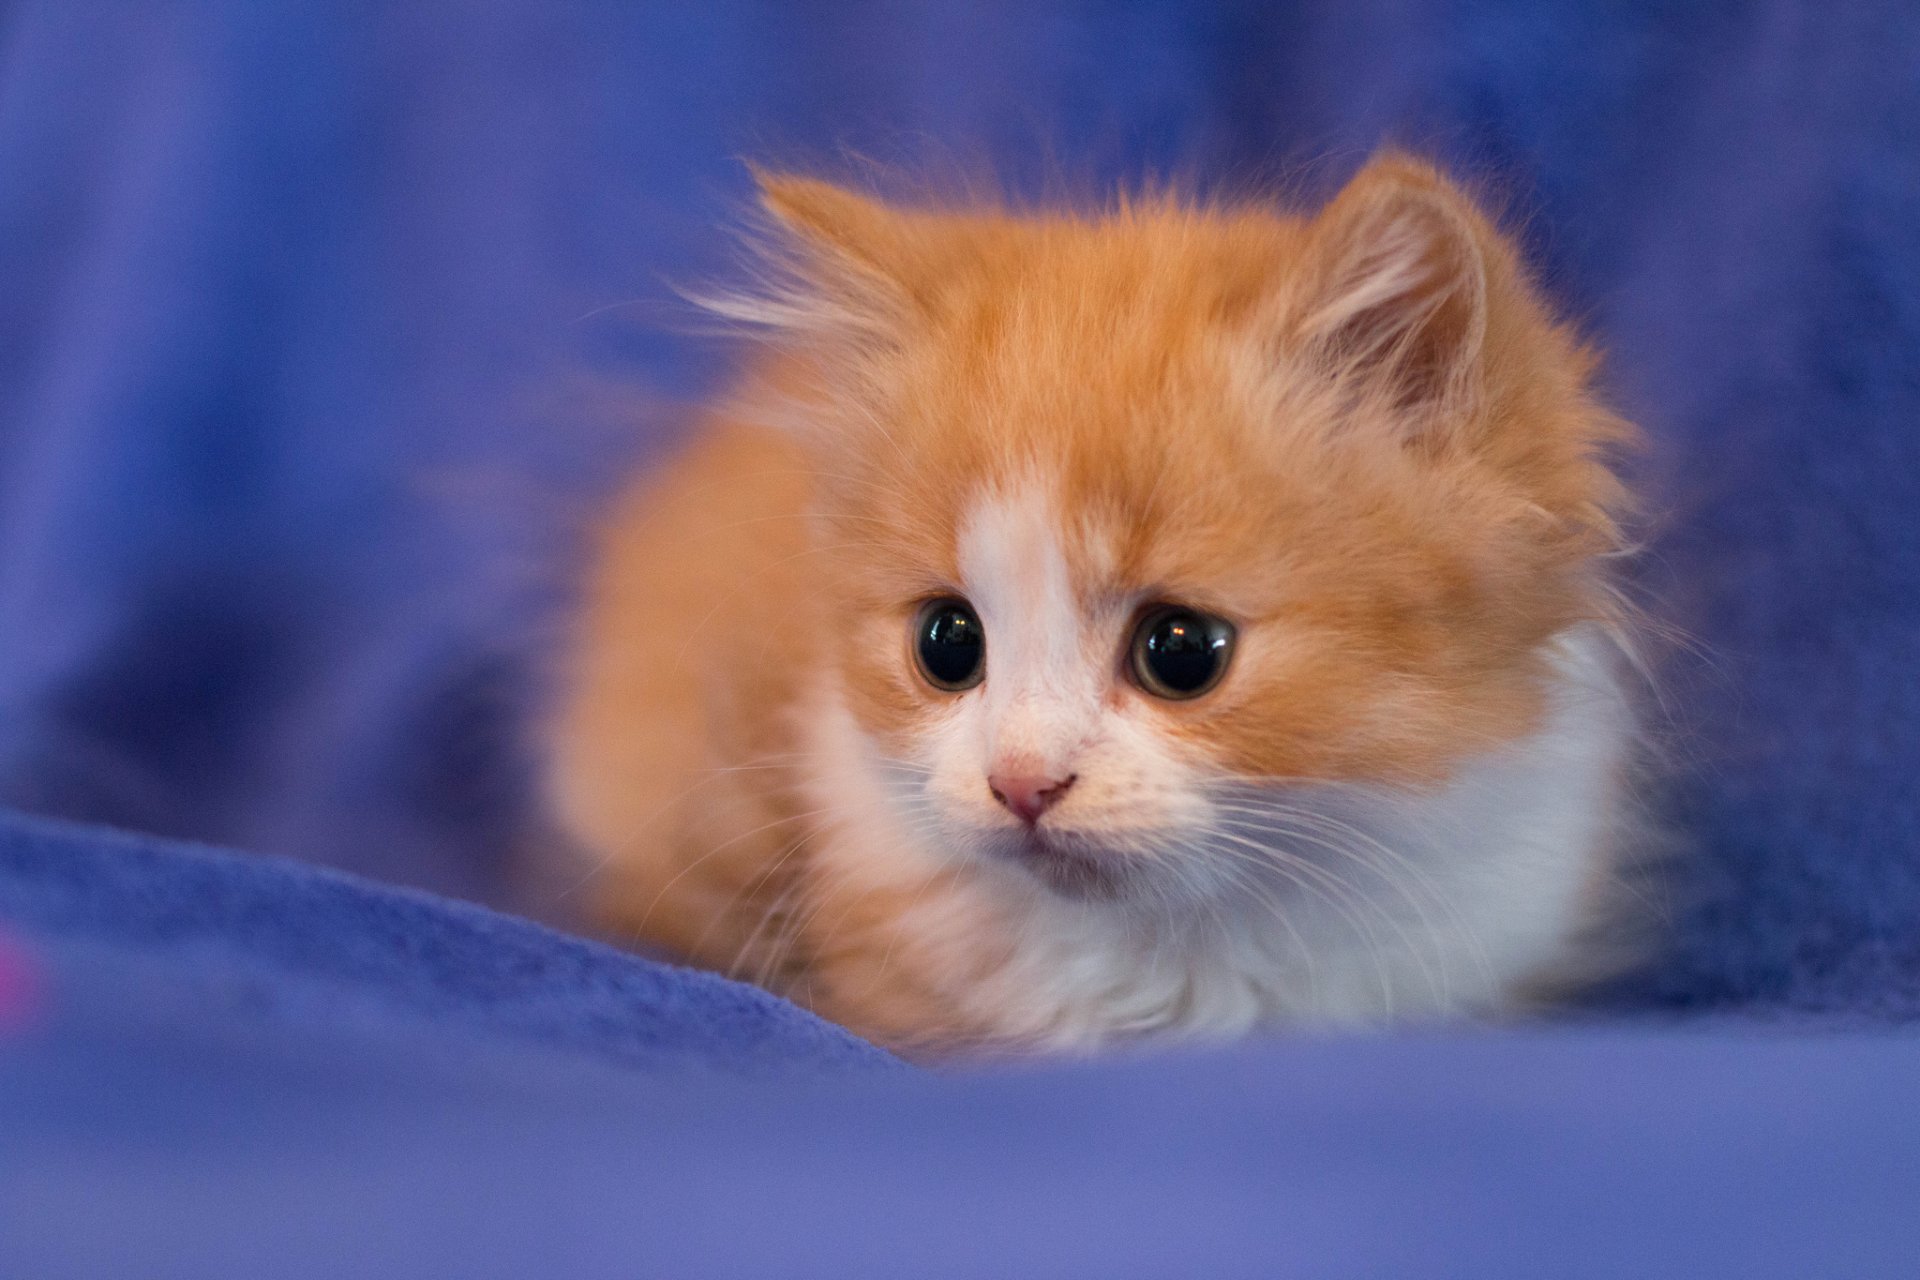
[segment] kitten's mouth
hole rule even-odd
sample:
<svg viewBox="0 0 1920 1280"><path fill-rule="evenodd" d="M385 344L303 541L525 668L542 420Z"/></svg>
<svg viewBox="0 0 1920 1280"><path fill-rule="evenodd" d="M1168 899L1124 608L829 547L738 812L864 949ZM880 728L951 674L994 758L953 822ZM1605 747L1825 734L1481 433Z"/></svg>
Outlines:
<svg viewBox="0 0 1920 1280"><path fill-rule="evenodd" d="M1108 900L1120 896L1127 879L1126 870L1109 852L1076 835L1036 828L1004 833L992 846L996 855L1020 865L1058 895L1077 900Z"/></svg>

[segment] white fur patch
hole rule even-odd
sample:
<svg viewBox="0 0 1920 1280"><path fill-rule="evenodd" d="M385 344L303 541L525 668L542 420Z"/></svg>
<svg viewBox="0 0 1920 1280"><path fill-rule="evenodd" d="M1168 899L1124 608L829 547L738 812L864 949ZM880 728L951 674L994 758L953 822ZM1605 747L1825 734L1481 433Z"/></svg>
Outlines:
<svg viewBox="0 0 1920 1280"><path fill-rule="evenodd" d="M961 525L957 558L965 588L986 629L988 676L981 687L979 715L983 719L990 765L1017 761L1024 771L1064 777L1072 771L1072 757L1098 715L1101 691L1098 680L1089 678L1089 648L1093 641L1076 605L1071 572L1058 535L1059 522L1049 493L1035 481L1007 491L993 493L976 503Z"/></svg>

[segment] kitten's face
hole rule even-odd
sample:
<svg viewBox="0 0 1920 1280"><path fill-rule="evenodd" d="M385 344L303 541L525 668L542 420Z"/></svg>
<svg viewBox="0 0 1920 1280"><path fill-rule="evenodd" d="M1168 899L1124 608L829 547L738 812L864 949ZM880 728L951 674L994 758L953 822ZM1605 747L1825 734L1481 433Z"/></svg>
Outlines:
<svg viewBox="0 0 1920 1280"><path fill-rule="evenodd" d="M1606 539L1610 477L1589 455L1611 424L1578 390L1585 369L1561 336L1502 286L1513 269L1491 232L1450 192L1422 174L1364 175L1313 224L1259 214L1203 215L1168 207L1086 222L910 217L814 187L771 190L771 203L847 272L824 283L835 307L883 311L805 347L797 376L822 475L818 537L830 569L837 688L870 742L892 804L932 849L1012 869L1073 897L1203 894L1241 879L1236 851L1266 798L1316 782L1428 785L1477 752L1526 734L1541 713L1541 647L1595 607L1583 566Z"/></svg>

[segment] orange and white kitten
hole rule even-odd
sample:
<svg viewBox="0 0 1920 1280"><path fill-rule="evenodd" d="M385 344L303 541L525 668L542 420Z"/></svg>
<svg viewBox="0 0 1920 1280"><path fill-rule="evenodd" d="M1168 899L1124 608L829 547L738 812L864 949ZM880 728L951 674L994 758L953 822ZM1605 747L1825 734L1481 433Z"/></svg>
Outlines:
<svg viewBox="0 0 1920 1280"><path fill-rule="evenodd" d="M637 488L606 524L553 737L552 791L564 829L597 860L597 909L610 928L770 985L871 1038L910 1051L1085 1048L1144 1034L1227 1036L1263 1025L1498 1012L1602 962L1608 887L1636 854L1636 718L1621 663L1621 616L1610 576L1626 494L1606 458L1631 432L1591 394L1592 358L1548 312L1508 241L1463 193L1422 162L1385 155L1314 216L1156 196L1094 214L896 207L809 179L762 180L779 244L759 293L713 305L763 333L766 349L681 459Z"/></svg>

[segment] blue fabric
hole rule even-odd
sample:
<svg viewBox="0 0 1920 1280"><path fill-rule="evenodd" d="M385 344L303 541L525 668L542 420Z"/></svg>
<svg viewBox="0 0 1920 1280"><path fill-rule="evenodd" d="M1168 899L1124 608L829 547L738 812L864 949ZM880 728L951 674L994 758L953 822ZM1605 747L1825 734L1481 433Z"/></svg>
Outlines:
<svg viewBox="0 0 1920 1280"><path fill-rule="evenodd" d="M25 1049L1 1057L0 1271L23 1277L565 1277L1082 1278L1201 1276L1618 1280L1621 1276L1910 1278L1920 1241L1920 1115L1907 1102L1920 1065L1920 1041L1600 1033L1298 1043L1034 1074L939 1079L912 1072L862 1074L860 1081L646 1076L488 1050L398 1052L381 1042L205 1033L185 1044L121 1022L79 1054Z"/></svg>
<svg viewBox="0 0 1920 1280"><path fill-rule="evenodd" d="M371 1042L396 1039L479 1046L496 1041L590 1061L654 1070L819 1071L899 1064L849 1034L753 987L635 957L479 908L285 863L18 816L0 815L0 932L25 948L33 1008L21 1016L43 1035L134 1022L181 1039L241 1023L299 1035L347 1027Z"/></svg>
<svg viewBox="0 0 1920 1280"><path fill-rule="evenodd" d="M1914 1241L1910 1034L1836 1037L1813 1026L1910 1022L1920 1001L1920 169L1920 11L1905 3L1215 3L604 4L573 0L294 6L239 0L100 5L19 0L0 19L0 803L291 857L452 895L552 912L552 900L514 898L513 853L532 835L527 738L581 522L611 481L667 448L723 364L666 287L728 270L723 223L747 191L737 155L860 170L844 153L965 170L981 159L1029 194L1163 171L1233 188L1275 175L1324 191L1384 137L1435 152L1501 191L1553 289L1606 347L1614 396L1650 430L1654 525L1642 583L1693 642L1669 661L1675 819L1689 840L1670 952L1608 1005L1632 1030L1262 1044L1217 1054L956 1080L863 1067L881 1061L780 1003L461 907L283 865L26 822L0 836L0 1239L2 1274L596 1273L715 1274L1909 1274ZM1763 1041L1729 1022L1762 1018L1805 1038Z"/></svg>
<svg viewBox="0 0 1920 1280"><path fill-rule="evenodd" d="M475 908L288 864L47 821L0 817L0 1275L81 1277L598 1276L1249 1276L1908 1276L1920 1239L1920 1113L1903 1103L1920 1068L1920 1040L1910 1035L1763 1035L1737 1026L1269 1041L1211 1053L944 1078L911 1071L779 1000L711 976L675 971Z"/></svg>

